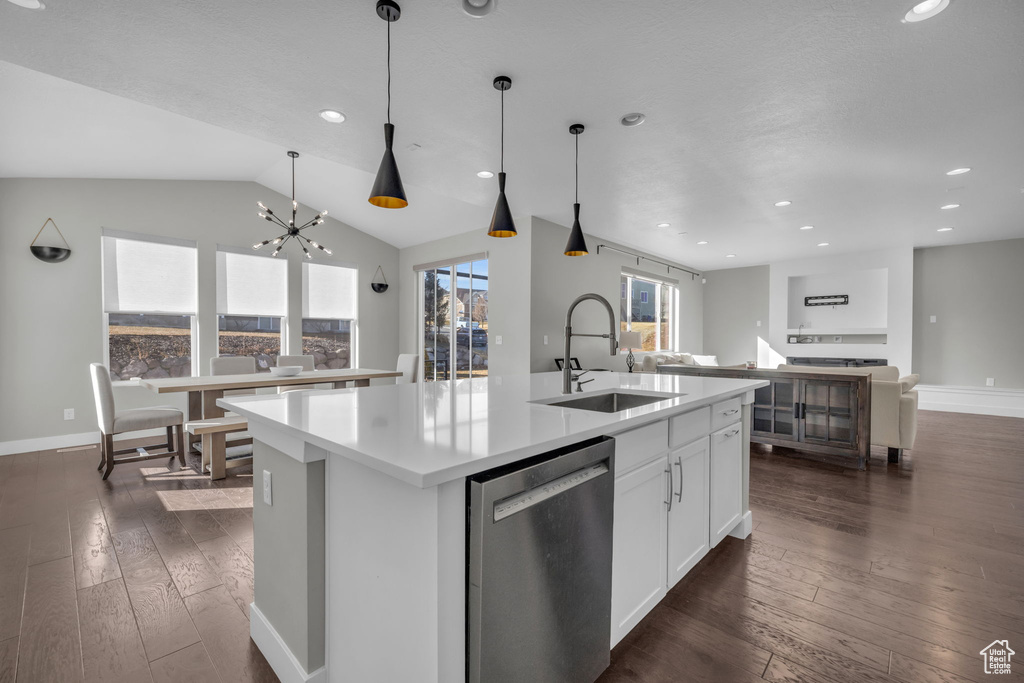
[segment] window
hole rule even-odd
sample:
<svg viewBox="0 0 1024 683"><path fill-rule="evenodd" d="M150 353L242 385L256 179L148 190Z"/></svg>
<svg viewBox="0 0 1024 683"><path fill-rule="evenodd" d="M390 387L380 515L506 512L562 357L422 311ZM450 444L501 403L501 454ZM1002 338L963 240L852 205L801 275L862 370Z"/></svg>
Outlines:
<svg viewBox="0 0 1024 683"><path fill-rule="evenodd" d="M197 250L194 242L130 234L104 230L102 238L103 299L106 335L107 363L113 381L128 380L136 377L153 378L192 376L195 370L193 356L196 333L195 319L197 295Z"/></svg>
<svg viewBox="0 0 1024 683"><path fill-rule="evenodd" d="M623 272L622 277L620 311L620 330L640 332L642 341L642 351L661 351L674 349L675 343L675 333L672 325L677 297L675 283Z"/></svg>
<svg viewBox="0 0 1024 683"><path fill-rule="evenodd" d="M444 263L428 264L414 267L420 273L421 319L422 329L420 349L425 381L486 376L488 372L488 263L485 253Z"/></svg>
<svg viewBox="0 0 1024 683"><path fill-rule="evenodd" d="M357 293L358 271L353 267L330 264L303 262L303 293L302 354L313 355L316 369L340 369L356 366L354 342L357 314Z"/></svg>
<svg viewBox="0 0 1024 683"><path fill-rule="evenodd" d="M287 260L240 252L231 247L218 246L217 255L218 354L222 356L251 356L255 358L258 372L268 372L270 367L274 366L281 351L281 338L282 320L287 312Z"/></svg>

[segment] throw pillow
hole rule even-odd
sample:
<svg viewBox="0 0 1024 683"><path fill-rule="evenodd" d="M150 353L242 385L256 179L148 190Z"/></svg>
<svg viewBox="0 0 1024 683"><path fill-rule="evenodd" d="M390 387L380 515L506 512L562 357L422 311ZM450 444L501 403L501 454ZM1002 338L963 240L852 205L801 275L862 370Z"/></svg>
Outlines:
<svg viewBox="0 0 1024 683"><path fill-rule="evenodd" d="M718 367L718 363L717 356L713 355L701 355L693 354L692 359L694 364L700 366L709 366Z"/></svg>

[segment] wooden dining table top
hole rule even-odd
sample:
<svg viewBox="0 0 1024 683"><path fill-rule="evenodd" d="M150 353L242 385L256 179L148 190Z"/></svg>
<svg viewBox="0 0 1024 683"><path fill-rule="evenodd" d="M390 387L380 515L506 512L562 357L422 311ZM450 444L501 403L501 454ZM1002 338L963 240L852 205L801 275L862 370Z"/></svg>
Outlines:
<svg viewBox="0 0 1024 683"><path fill-rule="evenodd" d="M360 368L305 371L293 376L273 376L270 372L211 376L147 379L140 379L140 385L158 393L191 392L226 390L325 383L365 380L403 376L401 371Z"/></svg>

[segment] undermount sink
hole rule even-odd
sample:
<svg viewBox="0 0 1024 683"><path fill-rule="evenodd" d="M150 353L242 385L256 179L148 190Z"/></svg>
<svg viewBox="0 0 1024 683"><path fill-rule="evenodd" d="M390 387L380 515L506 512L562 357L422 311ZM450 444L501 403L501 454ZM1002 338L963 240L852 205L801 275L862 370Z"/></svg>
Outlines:
<svg viewBox="0 0 1024 683"><path fill-rule="evenodd" d="M613 413L679 397L686 394L651 392L630 392L615 391L602 393L576 395L571 398L552 400L532 401L536 403L559 407L607 413Z"/></svg>

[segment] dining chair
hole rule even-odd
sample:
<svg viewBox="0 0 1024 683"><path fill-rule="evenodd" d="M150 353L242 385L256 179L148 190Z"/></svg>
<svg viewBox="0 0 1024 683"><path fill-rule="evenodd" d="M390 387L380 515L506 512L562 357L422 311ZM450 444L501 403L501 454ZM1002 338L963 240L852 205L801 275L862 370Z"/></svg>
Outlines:
<svg viewBox="0 0 1024 683"><path fill-rule="evenodd" d="M184 416L182 411L170 406L159 406L116 411L109 370L101 363L91 363L90 367L98 424L101 434L101 460L96 470L106 468L101 479L107 480L116 464L177 456L181 466L185 466L183 430ZM151 453L144 447L114 450L113 435L155 429L166 428L166 442L152 447L165 449L165 452ZM116 457L129 453L137 454L129 457Z"/></svg>
<svg viewBox="0 0 1024 683"><path fill-rule="evenodd" d="M415 354L399 354L396 371L403 373L401 377L396 377L396 384L416 383L418 379L419 364L420 356Z"/></svg>
<svg viewBox="0 0 1024 683"><path fill-rule="evenodd" d="M301 366L303 371L312 371L316 368L313 355L283 355L278 357L277 362L277 367L292 366ZM315 385L306 385L282 386L278 386L278 393L285 393L290 391L314 389Z"/></svg>

